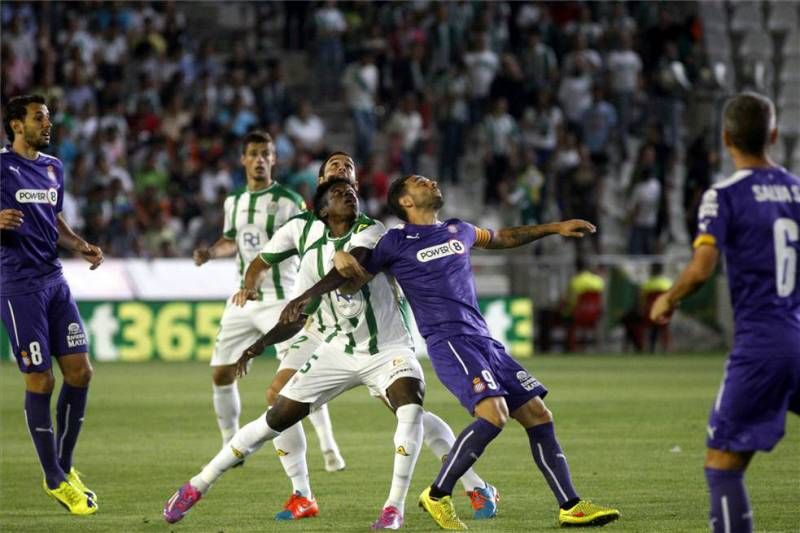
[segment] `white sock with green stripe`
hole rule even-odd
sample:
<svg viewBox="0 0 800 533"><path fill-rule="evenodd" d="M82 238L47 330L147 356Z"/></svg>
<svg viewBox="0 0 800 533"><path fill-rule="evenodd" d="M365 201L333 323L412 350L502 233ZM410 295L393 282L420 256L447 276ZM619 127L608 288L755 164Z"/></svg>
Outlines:
<svg viewBox="0 0 800 533"><path fill-rule="evenodd" d="M223 446L228 443L239 428L239 419L241 411L241 402L237 382L234 381L231 385L219 385L213 384L213 404L223 442Z"/></svg>
<svg viewBox="0 0 800 533"><path fill-rule="evenodd" d="M389 496L383 507L394 506L403 514L405 502L412 475L423 441L422 419L423 413L422 406L415 404L407 404L396 408L397 426L394 438L395 451L392 483Z"/></svg>
<svg viewBox="0 0 800 533"><path fill-rule="evenodd" d="M311 491L306 457L307 443L301 421L285 430L273 440L274 447L286 474L291 480L293 493L299 492L303 496L311 498Z"/></svg>

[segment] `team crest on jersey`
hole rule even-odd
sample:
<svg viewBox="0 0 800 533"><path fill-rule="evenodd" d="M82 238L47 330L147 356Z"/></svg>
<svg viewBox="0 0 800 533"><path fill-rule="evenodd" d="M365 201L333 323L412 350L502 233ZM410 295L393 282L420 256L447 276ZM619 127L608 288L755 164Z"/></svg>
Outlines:
<svg viewBox="0 0 800 533"><path fill-rule="evenodd" d="M58 198L58 191L54 188L50 188L46 190L42 189L20 189L16 191L15 198L19 203L31 203L56 205Z"/></svg>
<svg viewBox="0 0 800 533"><path fill-rule="evenodd" d="M47 174L51 181L56 182L57 182L57 180L54 167L52 165L48 165L47 168Z"/></svg>
<svg viewBox="0 0 800 533"><path fill-rule="evenodd" d="M417 252L416 257L419 262L427 262L452 255L460 255L466 253L466 247L462 242L456 239L451 239L448 242L422 249Z"/></svg>
<svg viewBox="0 0 800 533"><path fill-rule="evenodd" d="M516 373L516 376L522 386L525 390L530 391L540 384L535 378L526 371L521 370Z"/></svg>
<svg viewBox="0 0 800 533"><path fill-rule="evenodd" d="M68 325L67 330L67 334L66 339L68 348L72 348L78 346L84 345L87 343L85 334L82 330L80 324L73 322Z"/></svg>
<svg viewBox="0 0 800 533"><path fill-rule="evenodd" d="M272 215L276 214L279 208L278 203L276 202L271 202L267 204L266 210L268 215Z"/></svg>
<svg viewBox="0 0 800 533"><path fill-rule="evenodd" d="M360 292L350 295L346 295L336 291L331 297L334 302L338 314L347 319L356 317L361 313L364 307L364 300Z"/></svg>
<svg viewBox="0 0 800 533"><path fill-rule="evenodd" d="M486 385L480 377L475 377L472 381L472 387L474 392L478 394L483 393L486 389Z"/></svg>
<svg viewBox="0 0 800 533"><path fill-rule="evenodd" d="M25 366L30 366L32 362L29 356L28 355L27 351L23 350L21 351L22 361Z"/></svg>

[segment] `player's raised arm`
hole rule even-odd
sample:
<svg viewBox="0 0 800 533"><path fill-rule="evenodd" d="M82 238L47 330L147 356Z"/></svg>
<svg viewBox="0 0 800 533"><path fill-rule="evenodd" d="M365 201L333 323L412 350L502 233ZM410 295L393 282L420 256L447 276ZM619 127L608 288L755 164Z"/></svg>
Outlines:
<svg viewBox="0 0 800 533"><path fill-rule="evenodd" d="M91 264L90 269L94 270L103 262L104 258L102 250L97 246L89 243L75 233L69 226L60 213L57 216L58 240L58 245L71 251L80 253L83 258Z"/></svg>
<svg viewBox="0 0 800 533"><path fill-rule="evenodd" d="M685 297L691 295L705 283L713 274L716 268L719 257L719 249L710 241L702 243L702 236L697 240L701 243L696 249L690 262L685 268L672 288L657 298L651 307L650 318L653 322L664 324L669 321L671 314Z"/></svg>
<svg viewBox="0 0 800 533"><path fill-rule="evenodd" d="M585 235L596 232L596 227L590 222L578 219L553 223L505 228L493 232L476 227L476 236L475 247L487 249L506 249L518 247L532 242L546 236L558 234L564 237L581 238Z"/></svg>
<svg viewBox="0 0 800 533"><path fill-rule="evenodd" d="M223 236L214 243L211 247L205 248L196 248L193 252L193 258L196 265L200 266L212 259L231 257L236 254L237 246L235 240Z"/></svg>

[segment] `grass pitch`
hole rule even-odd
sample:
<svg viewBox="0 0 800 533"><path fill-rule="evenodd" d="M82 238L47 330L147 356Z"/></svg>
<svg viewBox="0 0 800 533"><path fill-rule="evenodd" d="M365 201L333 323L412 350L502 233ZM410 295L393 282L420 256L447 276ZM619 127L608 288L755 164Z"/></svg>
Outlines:
<svg viewBox="0 0 800 533"><path fill-rule="evenodd" d="M244 468L229 471L181 523L170 526L159 516L165 499L218 451L220 442L211 402L210 370L204 363L96 364L88 411L75 459L86 483L98 493L100 510L94 517L72 517L41 490L41 473L23 419L23 384L14 365L0 364L0 528L5 532L77 531L132 532L368 531L388 492L391 476L394 418L361 387L347 393L330 404L336 435L348 467L343 473L325 473L315 435L307 422L311 480L322 510L318 518L279 524L271 520L291 491L270 444L249 459ZM638 532L707 532L707 499L702 467L706 418L722 374L722 354L682 356L602 356L596 355L536 357L524 363L551 391L546 401L555 414L557 433L570 463L575 485L583 497L620 508L623 517L603 531ZM479 474L500 489L502 497L498 519L486 522L471 521L467 497L455 495L457 508L472 531L554 531L557 505L532 460L525 433L512 422L475 465ZM797 504L800 493L800 420L790 415L785 438L773 453L756 455L747 476L758 532L798 532ZM416 496L434 479L440 465L430 452L422 450L406 506L406 531L436 531L434 523L416 507ZM276 361L259 361L250 375L241 382L244 424L263 412L264 390L276 368ZM425 364L428 383L426 407L448 421L457 435L470 420Z"/></svg>

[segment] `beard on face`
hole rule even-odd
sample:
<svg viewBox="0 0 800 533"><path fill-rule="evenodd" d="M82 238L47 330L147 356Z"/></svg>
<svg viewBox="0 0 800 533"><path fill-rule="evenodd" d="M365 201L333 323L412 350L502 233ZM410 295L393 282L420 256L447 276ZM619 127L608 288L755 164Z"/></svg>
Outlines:
<svg viewBox="0 0 800 533"><path fill-rule="evenodd" d="M27 144L33 148L39 150L48 147L50 143L49 138L47 141L44 134L38 134L26 131L24 134L24 138Z"/></svg>

